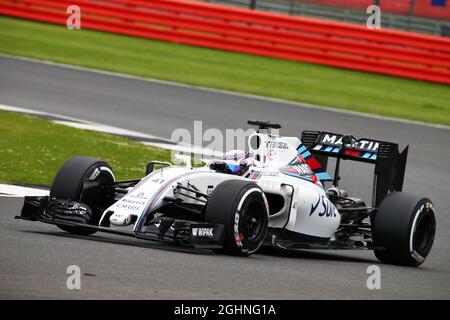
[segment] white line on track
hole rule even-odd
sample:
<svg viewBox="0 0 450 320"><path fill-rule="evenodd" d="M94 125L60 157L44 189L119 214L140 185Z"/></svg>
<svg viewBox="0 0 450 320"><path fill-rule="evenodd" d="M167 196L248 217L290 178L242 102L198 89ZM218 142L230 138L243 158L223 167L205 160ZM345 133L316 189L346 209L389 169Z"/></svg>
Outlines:
<svg viewBox="0 0 450 320"><path fill-rule="evenodd" d="M10 111L34 115L44 117L52 117L57 118L63 120L53 120L53 122L77 128L96 131L113 134L132 137L136 139L156 139L170 143L170 140L160 137L148 134L143 133L120 128L97 123L90 121L85 120L61 115L52 113L44 112L32 109L15 106L0 104L0 110Z"/></svg>
<svg viewBox="0 0 450 320"><path fill-rule="evenodd" d="M28 187L13 185L0 184L0 197L14 197L35 196L45 196L49 194L49 191L44 189Z"/></svg>
<svg viewBox="0 0 450 320"><path fill-rule="evenodd" d="M170 81L147 78L109 71L100 70L54 62L46 60L41 60L25 57L16 56L0 53L0 57L1 57L38 63L70 69L94 73L142 81L154 83L158 83L173 86L187 88L209 92L213 92L247 98L252 99L269 101L306 108L322 110L326 110L331 112L358 116L394 122L423 126L439 129L450 130L450 126L438 124L426 123L426 122L403 119L395 118L386 116L376 115L359 112L334 108L327 106L322 106L280 99L230 91L178 83Z"/></svg>
<svg viewBox="0 0 450 320"><path fill-rule="evenodd" d="M147 145L174 151L186 153L190 152L196 155L201 155L204 157L221 157L223 153L211 149L185 144L177 144L165 138L139 132L93 122L76 118L68 117L52 113L49 113L21 107L0 104L0 110L10 111L27 114L30 114L42 117L51 117L65 120L50 120L53 122L59 124L81 129L94 131L132 138L132 139ZM157 142L149 141L147 140L157 140Z"/></svg>
<svg viewBox="0 0 450 320"><path fill-rule="evenodd" d="M20 113L33 115L44 118L49 117L64 120L49 120L55 123L81 129L94 131L132 138L138 142L151 146L178 152L187 153L191 153L198 156L202 159L210 157L221 158L223 153L211 149L185 144L175 144L170 140L160 137L143 133L120 128L106 125L84 120L51 113L44 112L31 109L8 105L0 104L0 110L11 111ZM47 190L10 185L0 184L0 196L17 197L22 197L26 195L31 196L40 196L49 195ZM141 141L143 140L157 140L162 142Z"/></svg>
<svg viewBox="0 0 450 320"><path fill-rule="evenodd" d="M64 120L49 120L55 123L75 128L100 132L107 133L115 135L128 137L139 142L152 146L165 149L182 152L190 152L196 154L202 154L206 156L222 157L223 153L211 149L188 145L189 144L176 144L172 141L164 138L140 132L124 129L103 124L65 116L57 114L44 112L31 109L8 105L0 104L0 110L10 111L44 117L51 117ZM147 140L156 140L155 142Z"/></svg>

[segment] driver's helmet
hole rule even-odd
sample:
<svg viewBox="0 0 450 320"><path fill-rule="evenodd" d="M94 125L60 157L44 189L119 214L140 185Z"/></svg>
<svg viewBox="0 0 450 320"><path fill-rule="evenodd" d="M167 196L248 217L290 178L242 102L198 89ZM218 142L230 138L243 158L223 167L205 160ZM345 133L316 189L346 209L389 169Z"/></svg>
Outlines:
<svg viewBox="0 0 450 320"><path fill-rule="evenodd" d="M213 169L221 172L241 176L247 174L249 167L251 163L251 157L250 153L240 150L233 150L224 154L223 161L218 161L213 164Z"/></svg>

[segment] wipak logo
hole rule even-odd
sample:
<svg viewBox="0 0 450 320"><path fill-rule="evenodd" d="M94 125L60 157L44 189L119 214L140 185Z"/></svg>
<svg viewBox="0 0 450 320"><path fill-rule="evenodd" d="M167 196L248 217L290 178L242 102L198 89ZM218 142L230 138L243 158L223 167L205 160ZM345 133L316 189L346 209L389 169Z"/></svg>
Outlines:
<svg viewBox="0 0 450 320"><path fill-rule="evenodd" d="M214 237L213 230L215 228L192 228L192 235L195 237L201 237L212 238Z"/></svg>

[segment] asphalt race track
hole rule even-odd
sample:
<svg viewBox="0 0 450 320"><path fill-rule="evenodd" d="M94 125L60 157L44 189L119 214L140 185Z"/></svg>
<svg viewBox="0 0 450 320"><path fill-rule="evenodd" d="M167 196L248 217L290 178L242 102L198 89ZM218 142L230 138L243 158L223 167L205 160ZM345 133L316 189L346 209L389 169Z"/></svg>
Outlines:
<svg viewBox="0 0 450 320"><path fill-rule="evenodd" d="M304 107L297 105L161 83L121 77L8 58L0 56L0 103L55 113L170 138L171 132L177 128L193 129L193 120L203 120L203 128L244 128L247 118L267 119L283 124L282 135L299 135L302 130L327 130L352 134L357 137L371 137L410 145L404 190L429 196L433 201L437 210L437 233L433 250L424 265L418 268L409 268L380 264L370 251L304 251L292 253L265 252L246 258L222 256L211 252L181 248L111 235L101 234L85 237L70 235L52 226L12 219L20 210L23 199L0 197L0 298L66 298L237 299L355 299L450 298L450 201L448 196L450 176L450 130ZM342 172L342 186L348 186L348 191L366 190L357 194L368 198L371 183L370 174L365 166L357 166L355 170L346 166ZM66 268L70 265L80 265L82 275L81 290L67 290L66 285ZM366 285L368 265L377 264L381 269L381 290L369 290Z"/></svg>

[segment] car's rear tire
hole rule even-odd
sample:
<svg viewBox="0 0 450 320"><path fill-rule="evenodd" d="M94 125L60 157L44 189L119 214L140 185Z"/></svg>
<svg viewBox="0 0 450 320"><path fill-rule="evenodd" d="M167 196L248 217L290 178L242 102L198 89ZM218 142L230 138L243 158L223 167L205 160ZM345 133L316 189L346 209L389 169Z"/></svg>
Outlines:
<svg viewBox="0 0 450 320"><path fill-rule="evenodd" d="M376 257L383 262L393 264L416 267L422 264L429 253L433 244L436 227L436 223L433 205L431 200L406 193L400 192L395 192L386 196L381 203L375 217L373 227L373 237Z"/></svg>
<svg viewBox="0 0 450 320"><path fill-rule="evenodd" d="M267 201L261 188L254 183L240 180L228 180L217 185L208 201L205 210L205 222L224 224L224 247L216 252L233 255L244 256L248 256L255 252L259 249L263 242L267 233L268 225L268 210Z"/></svg>
<svg viewBox="0 0 450 320"><path fill-rule="evenodd" d="M106 182L115 182L114 174L110 166L105 162L97 159L86 157L74 157L65 162L56 175L53 181L50 191L50 198L54 197L57 198L70 200L86 204L92 209L92 215L89 223L94 225L97 224L102 214L101 209L113 201L113 198L106 199L102 199L98 202L94 202L93 200L83 196L83 186L85 181L90 180ZM96 231L88 228L58 225L59 228L70 233L82 235L89 235L95 233Z"/></svg>

